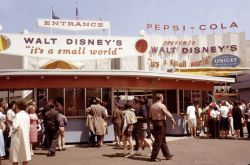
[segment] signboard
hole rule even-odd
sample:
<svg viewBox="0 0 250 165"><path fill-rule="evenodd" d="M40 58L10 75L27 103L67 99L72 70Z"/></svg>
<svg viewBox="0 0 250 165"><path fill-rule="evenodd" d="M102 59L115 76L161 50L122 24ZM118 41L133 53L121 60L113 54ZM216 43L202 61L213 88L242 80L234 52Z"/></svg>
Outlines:
<svg viewBox="0 0 250 165"><path fill-rule="evenodd" d="M61 35L53 35L31 34L16 34L6 33L0 35L8 44L0 51L0 54L8 55L25 56L54 59L61 60L76 61L91 60L109 58L117 58L129 56L137 56L141 55L146 51L148 46L147 41L142 39L139 37L123 37L99 36Z"/></svg>
<svg viewBox="0 0 250 165"><path fill-rule="evenodd" d="M249 65L248 62L247 54L244 47L245 43L245 33L243 32L241 33L227 33L219 35L218 34L214 34L206 36L203 35L189 36L186 35L181 37L168 35L169 36L163 36L155 34L145 36L146 40L148 41L149 47L144 59L145 59L144 64L146 70L151 70L164 71L175 68L205 67L245 67Z"/></svg>
<svg viewBox="0 0 250 165"><path fill-rule="evenodd" d="M240 58L234 55L230 54L224 54L222 55L216 56L216 57L212 59L212 65L215 67L235 67L240 64Z"/></svg>
<svg viewBox="0 0 250 165"><path fill-rule="evenodd" d="M209 30L213 31L218 30L233 30L238 28L238 26L236 22L232 22L229 24L221 23L203 24L196 26L179 25L175 24L157 24L147 23L146 25L146 29L147 31L154 30L155 32L160 31L167 32L171 31L176 32L184 32L189 30L192 31L197 30L201 32L207 31Z"/></svg>
<svg viewBox="0 0 250 165"><path fill-rule="evenodd" d="M92 30L98 30L109 29L110 27L110 22L105 21L87 20L74 20L56 19L38 19L37 22L38 27L42 27L47 28L65 30L75 31Z"/></svg>

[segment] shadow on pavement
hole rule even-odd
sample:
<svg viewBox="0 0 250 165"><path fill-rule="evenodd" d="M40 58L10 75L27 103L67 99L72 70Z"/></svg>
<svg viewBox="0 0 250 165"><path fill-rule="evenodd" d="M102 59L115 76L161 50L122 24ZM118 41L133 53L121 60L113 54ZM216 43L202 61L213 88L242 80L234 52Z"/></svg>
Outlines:
<svg viewBox="0 0 250 165"><path fill-rule="evenodd" d="M149 161L149 157L141 156L133 156L126 158L129 159L134 160L145 161ZM122 157L124 157L124 153L116 153L112 154L108 154L110 155L106 154L103 154L103 156L111 158Z"/></svg>
<svg viewBox="0 0 250 165"><path fill-rule="evenodd" d="M143 161L149 161L150 158L148 157L136 156L132 156L134 157L128 157L128 159L136 160Z"/></svg>
<svg viewBox="0 0 250 165"><path fill-rule="evenodd" d="M114 145L113 149L116 150L124 150L124 148L122 147L115 147Z"/></svg>
<svg viewBox="0 0 250 165"><path fill-rule="evenodd" d="M116 153L112 154L107 155L109 154L103 154L103 156L111 158L120 157L124 157L124 153Z"/></svg>
<svg viewBox="0 0 250 165"><path fill-rule="evenodd" d="M238 138L233 137L229 137L231 136L225 138L225 139L220 138L216 138L204 136L200 136L195 138L196 139L202 139L200 140L204 139L208 139L215 140L213 139L226 140L250 140L247 138L241 138L243 137L236 139Z"/></svg>
<svg viewBox="0 0 250 165"><path fill-rule="evenodd" d="M93 147L88 144L78 144L73 146L76 146L74 147L81 148L95 148L97 146L93 146Z"/></svg>
<svg viewBox="0 0 250 165"><path fill-rule="evenodd" d="M36 153L38 152L34 153L34 155L47 155L47 153Z"/></svg>

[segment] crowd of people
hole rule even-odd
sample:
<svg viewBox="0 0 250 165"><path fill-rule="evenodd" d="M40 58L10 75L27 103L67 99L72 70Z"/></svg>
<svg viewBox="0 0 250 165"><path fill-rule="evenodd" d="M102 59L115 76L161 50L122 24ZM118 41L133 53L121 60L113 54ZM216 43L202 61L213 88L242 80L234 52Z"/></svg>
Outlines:
<svg viewBox="0 0 250 165"><path fill-rule="evenodd" d="M161 160L157 158L160 148L162 152L167 161L174 156L170 152L165 138L166 122L168 118L172 121L173 127L177 126L173 117L167 108L163 103L163 94L156 94L156 102L150 106L148 104L147 99L143 98L136 98L135 97L133 101L129 101L123 106L115 103L115 108L112 115L112 119L114 126L115 144L116 148L121 146L120 136L121 137L124 150L124 157L131 157L135 155L141 155L143 150L146 148L150 149L147 155L151 158L148 160L157 162ZM135 145L132 144L132 139L136 140L135 141Z"/></svg>
<svg viewBox="0 0 250 165"><path fill-rule="evenodd" d="M227 100L223 99L217 102L215 101L205 105L201 108L199 103L194 104L192 101L187 108L187 112L188 128L190 136L195 137L198 135L201 136L205 136L213 138L222 138L220 139L231 138L240 139L244 138L243 128L246 127L248 132L248 138L250 138L250 103L244 101L234 100L231 102Z"/></svg>
<svg viewBox="0 0 250 165"><path fill-rule="evenodd" d="M28 164L34 154L33 149L38 145L42 146L48 150L47 156L55 156L56 150L61 151L65 150L64 132L64 128L67 123L67 118L63 114L63 108L62 104L59 99L53 100L54 99L49 99L46 106L44 107L42 111L37 110L36 104L31 100L27 102L19 101L16 102L14 101L9 104L2 102L0 104L0 155L1 159L5 158L10 160L14 165L17 165L20 161L24 165Z"/></svg>
<svg viewBox="0 0 250 165"><path fill-rule="evenodd" d="M165 135L166 125L165 121L167 116L173 121L173 129L176 124L171 115L164 104L162 104L163 96L159 94L155 97L160 99L157 102L149 106L146 99L140 99L136 98L132 101L122 106L116 103L113 112L112 120L114 125L115 142L115 146L120 147L123 143L125 157L136 155L141 153L141 149L148 147L149 151L150 160L157 161L157 156L160 148L161 148L164 156L168 159L172 157L172 155L169 151L165 141ZM200 136L212 138L219 138L223 139L230 138L240 139L244 138L243 128L247 126L248 133L248 137L250 140L250 103L236 100L230 102L227 100L224 99L208 103L202 107L199 103L190 102L186 110L185 115L187 118L188 134L192 137ZM132 145L132 139L135 139L135 146L130 148L129 153L127 147ZM122 137L122 144L119 137ZM163 141L159 143L162 139Z"/></svg>
<svg viewBox="0 0 250 165"><path fill-rule="evenodd" d="M31 101L27 102L20 101L16 102L14 101L9 104L2 102L0 105L0 157L7 158L15 165L22 161L24 165L31 160L34 148L39 145L48 150L47 156L55 156L56 151L65 151L64 129L67 124L67 119L64 113L63 101L60 97L56 99L48 99L46 106L42 110L38 110L35 103ZM114 128L114 135L115 147L123 147L124 151L124 157L131 157L142 154L142 150L148 149L149 160L157 162L161 160L157 158L161 148L163 156L168 160L174 156L169 150L165 137L166 125L166 120L169 119L172 123L173 130L177 125L172 115L163 103L163 94L155 94L156 102L149 106L148 99L135 97L134 100L127 101L124 105L115 103L112 113L112 121ZM247 125L248 133L248 138L250 138L250 103L235 100L232 102L223 99L218 102L215 101L201 107L199 103L190 102L186 110L187 123L190 136L194 137L199 136L206 136L214 138L225 138L234 137L237 139L243 138L243 127ZM89 130L89 143L90 147L102 147L104 144L104 136L108 133L107 118L108 116L107 103L98 98L94 98L89 106L86 110L86 126ZM135 145L131 142L135 140Z"/></svg>

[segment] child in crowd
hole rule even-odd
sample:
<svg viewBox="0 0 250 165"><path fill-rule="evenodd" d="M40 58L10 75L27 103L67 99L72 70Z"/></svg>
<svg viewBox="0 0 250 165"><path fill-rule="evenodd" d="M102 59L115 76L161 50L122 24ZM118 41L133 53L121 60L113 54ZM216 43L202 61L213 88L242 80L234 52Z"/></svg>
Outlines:
<svg viewBox="0 0 250 165"><path fill-rule="evenodd" d="M59 113L58 117L59 125L59 131L58 146L58 150L61 151L65 151L66 149L65 145L65 141L64 137L65 127L67 124L67 119L65 115L63 113L63 109L58 109Z"/></svg>
<svg viewBox="0 0 250 165"><path fill-rule="evenodd" d="M132 104L129 102L125 105L125 109L123 113L124 117L124 123L122 133L122 138L124 149L124 153L126 158L127 157L134 155L132 140L132 136L133 124L137 122L137 120L136 116L134 112L135 111L132 107ZM127 150L127 140L128 142L130 147L130 151L128 155Z"/></svg>

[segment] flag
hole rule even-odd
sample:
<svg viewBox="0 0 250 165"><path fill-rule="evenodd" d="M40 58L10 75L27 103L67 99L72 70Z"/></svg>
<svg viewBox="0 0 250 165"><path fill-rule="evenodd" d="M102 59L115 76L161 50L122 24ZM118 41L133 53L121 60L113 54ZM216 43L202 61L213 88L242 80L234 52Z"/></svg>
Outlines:
<svg viewBox="0 0 250 165"><path fill-rule="evenodd" d="M51 15L52 19L61 19L57 16L56 16L53 10L53 8L51 12L53 13Z"/></svg>
<svg viewBox="0 0 250 165"><path fill-rule="evenodd" d="M76 11L75 15L76 13L76 18L74 19L79 20L78 12L78 8L76 6Z"/></svg>
<svg viewBox="0 0 250 165"><path fill-rule="evenodd" d="M211 97L212 101L216 103L217 103L217 101L212 95L208 94L209 97Z"/></svg>
<svg viewBox="0 0 250 165"><path fill-rule="evenodd" d="M102 18L101 15L99 20L102 21ZM105 29L102 29L102 31L105 31Z"/></svg>

